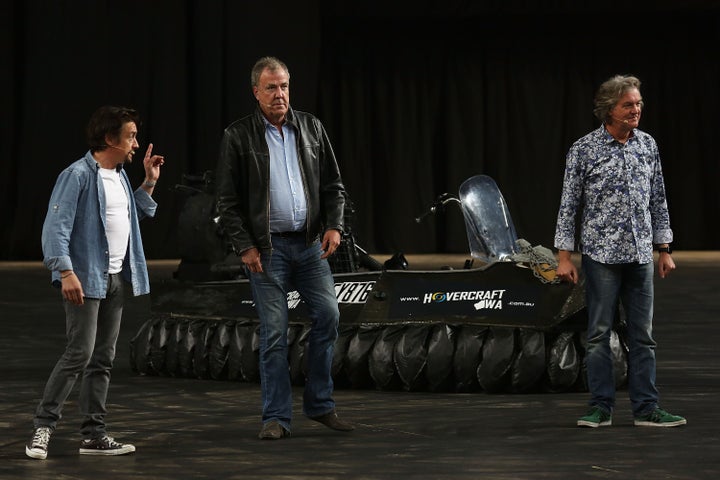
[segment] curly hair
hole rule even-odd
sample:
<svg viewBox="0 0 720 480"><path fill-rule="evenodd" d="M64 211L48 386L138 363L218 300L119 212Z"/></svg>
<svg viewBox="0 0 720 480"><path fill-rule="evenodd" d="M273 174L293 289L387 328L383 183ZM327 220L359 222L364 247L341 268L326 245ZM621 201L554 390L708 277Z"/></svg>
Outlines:
<svg viewBox="0 0 720 480"><path fill-rule="evenodd" d="M630 75L615 75L601 84L596 93L594 100L594 106L593 113L601 122L605 123L609 120L610 112L624 94L629 90L636 89L640 91L641 82L637 77Z"/></svg>

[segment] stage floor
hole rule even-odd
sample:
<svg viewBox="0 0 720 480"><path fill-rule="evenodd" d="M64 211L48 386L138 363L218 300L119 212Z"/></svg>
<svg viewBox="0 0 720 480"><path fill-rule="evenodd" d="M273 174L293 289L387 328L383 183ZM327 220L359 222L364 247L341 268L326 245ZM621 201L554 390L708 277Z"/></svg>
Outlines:
<svg viewBox="0 0 720 480"><path fill-rule="evenodd" d="M237 382L142 376L132 373L129 362L130 340L148 317L150 297L128 298L109 395L107 419L112 436L136 446L136 454L116 457L79 456L77 390L71 395L45 461L27 459L23 450L32 430L32 416L46 380L64 345L64 320L58 292L49 286L49 274L40 263L0 262L0 310L2 333L0 337L0 479L7 480L51 478L62 479L132 479L137 480L182 479L425 479L720 479L720 437L718 399L720 395L720 294L720 252L678 252L673 255L679 268L667 279L656 281L655 337L657 342L657 380L663 408L688 418L687 426L667 429L633 427L626 391L620 391L612 428L579 429L574 422L586 410L587 393L532 394L440 393L337 389L335 395L339 415L358 426L352 433L334 432L301 416L301 389L295 390L293 436L276 442L256 439L260 426L260 385ZM431 256L407 255L411 270L446 266L462 268L464 255ZM149 263L152 281L170 278L177 265L177 261L154 261Z"/></svg>

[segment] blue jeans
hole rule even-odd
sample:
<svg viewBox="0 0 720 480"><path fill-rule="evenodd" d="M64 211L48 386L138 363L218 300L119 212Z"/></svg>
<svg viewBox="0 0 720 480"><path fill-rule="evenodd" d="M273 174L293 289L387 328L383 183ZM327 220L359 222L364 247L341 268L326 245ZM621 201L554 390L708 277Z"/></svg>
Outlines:
<svg viewBox="0 0 720 480"><path fill-rule="evenodd" d="M657 407L659 395L655 385L656 373L655 342L652 337L652 327L654 288L653 281L654 263L603 264L583 255L582 265L586 278L586 302L589 319L588 323L586 363L589 389L591 394L590 404L612 414L615 404L615 383L610 340L614 320L620 303L625 313L627 326L628 366L628 387L632 411L635 416L645 415Z"/></svg>
<svg viewBox="0 0 720 480"><path fill-rule="evenodd" d="M276 420L289 431L292 417L292 387L289 369L287 336L288 330L288 292L295 289L307 306L311 327L304 349L306 376L303 397L303 413L309 417L324 415L335 409L331 371L335 342L338 335L339 311L332 273L327 260L321 258L320 241L307 246L303 237L286 238L272 235L272 252L261 252L262 273L248 272L256 308L260 321L260 339L259 367L263 405L262 410L262 423Z"/></svg>
<svg viewBox="0 0 720 480"><path fill-rule="evenodd" d="M106 425L104 419L107 412L106 401L120 327L124 300L124 285L120 273L109 276L107 295L105 299L84 298L84 305L77 305L64 301L67 343L64 352L56 364L46 384L42 399L36 410L34 421L34 427L46 426L55 429L62 415L63 406L79 375L82 374L79 396L79 408L83 419L80 430L83 439L99 438L106 435Z"/></svg>

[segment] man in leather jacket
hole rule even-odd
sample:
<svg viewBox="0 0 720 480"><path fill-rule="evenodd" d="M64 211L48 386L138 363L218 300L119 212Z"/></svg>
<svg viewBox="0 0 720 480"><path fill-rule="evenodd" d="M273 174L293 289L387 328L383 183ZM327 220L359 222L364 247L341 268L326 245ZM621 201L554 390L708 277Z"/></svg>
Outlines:
<svg viewBox="0 0 720 480"><path fill-rule="evenodd" d="M339 317L339 312L332 273L327 260L339 246L343 228L344 188L332 147L321 122L310 113L291 110L289 103L289 73L285 64L275 57L263 57L256 62L251 73L251 86L259 105L255 112L232 123L225 130L221 143L216 178L217 205L220 223L234 250L241 257L250 282L260 322L260 375L262 394L262 427L258 438L271 440L291 436L292 388L288 364L288 292L296 289L307 306L312 327L305 346L306 378L303 396L303 414L335 430L350 431L355 428L337 417L335 407L331 369Z"/></svg>

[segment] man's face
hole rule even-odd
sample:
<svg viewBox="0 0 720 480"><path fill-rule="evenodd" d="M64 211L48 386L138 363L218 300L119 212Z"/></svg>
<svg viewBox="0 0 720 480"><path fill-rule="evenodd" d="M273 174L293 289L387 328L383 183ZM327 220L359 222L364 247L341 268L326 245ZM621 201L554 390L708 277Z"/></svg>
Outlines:
<svg viewBox="0 0 720 480"><path fill-rule="evenodd" d="M282 69L277 69L273 71L266 68L261 74L257 86L253 87L253 92L259 104L262 111L271 123L275 125L282 123L289 107L289 78L286 72Z"/></svg>
<svg viewBox="0 0 720 480"><path fill-rule="evenodd" d="M117 159L118 163L125 162L131 163L135 150L139 148L139 145L136 138L138 134L136 124L133 122L128 122L123 125L118 139L106 138L108 144L111 148L106 150L117 155Z"/></svg>
<svg viewBox="0 0 720 480"><path fill-rule="evenodd" d="M610 112L610 115L614 125L623 128L630 130L638 127L643 107L643 102L641 94L638 90L633 88L629 90L619 99L617 103Z"/></svg>

